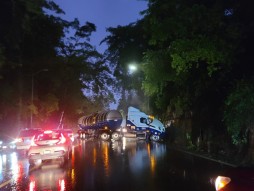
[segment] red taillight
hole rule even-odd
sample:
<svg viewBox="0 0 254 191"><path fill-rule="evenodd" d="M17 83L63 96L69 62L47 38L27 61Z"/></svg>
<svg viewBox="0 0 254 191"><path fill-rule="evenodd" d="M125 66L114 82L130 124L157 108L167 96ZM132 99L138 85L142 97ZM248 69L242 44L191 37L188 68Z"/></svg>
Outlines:
<svg viewBox="0 0 254 191"><path fill-rule="evenodd" d="M35 137L34 135L31 141L31 146L37 146L37 144L35 142Z"/></svg>
<svg viewBox="0 0 254 191"><path fill-rule="evenodd" d="M59 140L58 144L64 144L66 142L66 138L62 135L64 134L61 134L60 141Z"/></svg>

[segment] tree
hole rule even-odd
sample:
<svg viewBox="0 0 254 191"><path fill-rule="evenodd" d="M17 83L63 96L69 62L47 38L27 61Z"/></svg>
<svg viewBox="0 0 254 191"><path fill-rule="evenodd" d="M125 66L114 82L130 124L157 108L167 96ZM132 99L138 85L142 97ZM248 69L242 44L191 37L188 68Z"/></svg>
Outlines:
<svg viewBox="0 0 254 191"><path fill-rule="evenodd" d="M89 40L90 36L96 29L95 25L88 22L82 27L77 19L71 22L65 21L58 16L64 12L51 0L27 1L20 0L8 1L5 0L0 2L3 12L1 12L0 29L0 86L2 90L0 94L0 123L4 127L9 127L10 125L14 128L30 127L29 120L32 112L35 126L52 123L58 123L62 112L65 111L64 120L70 124L76 123L79 115L83 112L90 111L90 107L95 109L108 106L109 101L114 98L104 85L112 83L107 64L101 55L90 45ZM34 89L34 98L32 103L31 94L32 88ZM38 72L48 68L48 72L38 73ZM6 15L8 19L1 19ZM33 88L31 82L35 82ZM13 124L14 120L18 124ZM86 94L89 89L90 93Z"/></svg>
<svg viewBox="0 0 254 191"><path fill-rule="evenodd" d="M32 74L40 69L44 68L47 58L52 58L55 54L54 46L57 44L63 33L60 21L58 23L57 18L45 16L43 8L47 8L57 12L61 12L57 5L56 5L51 1L20 1L22 0L9 1L3 0L0 4L1 9L0 22L0 31L1 63L0 74L1 78L0 83L1 88L0 99L1 110L0 108L1 123L4 127L8 127L10 122L13 128L27 127L29 110L31 104L30 100L31 96L31 80ZM14 120L17 124L13 124Z"/></svg>
<svg viewBox="0 0 254 191"><path fill-rule="evenodd" d="M89 44L91 34L97 29L94 24L88 22L81 27L79 22L76 18L74 21L70 23L71 30L70 32L74 34L69 37L66 31L66 37L62 39L61 44L58 49L58 53L62 59L62 63L69 68L68 71L73 70L73 80L75 80L79 90L83 91L85 97L89 98L95 103L100 104L100 109L108 107L109 103L113 100L113 93L109 90L113 83L111 75L112 75L108 65L101 54L97 52L93 46ZM69 79L65 81L73 87L73 84Z"/></svg>
<svg viewBox="0 0 254 191"><path fill-rule="evenodd" d="M203 2L197 1L170 1L170 2L154 0L150 1L149 6L144 19L146 34L151 37L149 42L152 48L145 53L146 65L144 65L145 79L143 86L145 92L156 97L156 107L163 108L164 111L176 113L180 117L191 111L193 122L192 132L200 132L204 135L204 128L199 131L197 127L206 128L209 136L213 139L220 134L227 138L227 129L232 137L233 143L238 144L246 142L250 143L248 150L248 156L252 156L253 150L252 125L251 112L248 104L251 104L253 69L253 57L251 53L253 42L253 19L252 2L218 1L214 2L210 1ZM224 107L226 102L226 111L223 113ZM225 119L225 124L221 123L223 118ZM248 137L245 133L247 129L249 133ZM195 133L191 135L195 138Z"/></svg>
<svg viewBox="0 0 254 191"><path fill-rule="evenodd" d="M116 79L116 85L115 83L116 90L121 96L118 108L126 110L130 104L135 106L140 107L140 100L144 100L143 90L141 92L141 82L143 78L143 75L141 67L142 57L147 45L146 37L142 28L142 21L130 24L126 26L119 26L115 28L110 27L106 30L110 33L101 43L108 43L108 48L104 56L105 56L109 63L111 63L110 67L114 70L114 76ZM134 63L137 66L138 70L130 74L129 65Z"/></svg>
<svg viewBox="0 0 254 191"><path fill-rule="evenodd" d="M197 136L200 136L200 127L204 131L211 132L207 130L210 129L216 134L220 132L224 125L220 122L223 114L222 109L229 85L226 81L230 79L231 66L233 65L234 51L237 45L240 34L237 27L234 24L231 14L225 14L226 10L230 10L231 6L230 2L220 2L180 1L155 1L149 1L149 6L144 21L147 36L150 36L149 42L151 48L145 52L144 70L145 74L145 79L143 83L144 91L152 96L156 97L155 102L155 106L164 112L168 112L168 116L173 116L183 119L191 114L192 122L192 139L194 144ZM202 115L198 114L202 111Z"/></svg>

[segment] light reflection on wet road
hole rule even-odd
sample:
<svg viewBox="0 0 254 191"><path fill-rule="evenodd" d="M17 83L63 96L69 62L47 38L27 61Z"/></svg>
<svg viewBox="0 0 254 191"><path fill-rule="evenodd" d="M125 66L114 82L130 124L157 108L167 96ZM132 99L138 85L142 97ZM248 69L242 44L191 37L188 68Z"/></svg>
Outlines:
<svg viewBox="0 0 254 191"><path fill-rule="evenodd" d="M0 154L0 191L34 191L38 190L57 191L61 191L106 190L119 190L124 191L141 190L152 191L175 190L179 191L184 190L208 191L213 190L209 185L209 173L213 173L219 166L204 160L199 160L175 151L168 149L166 145L162 143L148 143L143 140L127 140L112 142L106 142L92 139L88 140L77 140L73 147L72 158L63 168L54 163L48 162L39 168L30 168L26 156L15 153Z"/></svg>

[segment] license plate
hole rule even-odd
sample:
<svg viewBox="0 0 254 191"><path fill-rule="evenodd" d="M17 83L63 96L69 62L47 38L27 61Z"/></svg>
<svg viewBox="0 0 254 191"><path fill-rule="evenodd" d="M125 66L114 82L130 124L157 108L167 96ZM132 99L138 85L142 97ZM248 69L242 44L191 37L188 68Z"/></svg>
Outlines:
<svg viewBox="0 0 254 191"><path fill-rule="evenodd" d="M45 152L44 150L44 154L50 154L50 150L46 150Z"/></svg>

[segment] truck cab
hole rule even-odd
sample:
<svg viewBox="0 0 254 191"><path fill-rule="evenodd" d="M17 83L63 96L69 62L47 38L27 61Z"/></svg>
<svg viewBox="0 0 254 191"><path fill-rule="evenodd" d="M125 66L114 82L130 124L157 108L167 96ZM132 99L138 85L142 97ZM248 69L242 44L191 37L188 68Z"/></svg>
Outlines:
<svg viewBox="0 0 254 191"><path fill-rule="evenodd" d="M128 109L128 113L126 121L126 125L127 131L134 131L138 133L136 134L140 134L144 133L145 135L150 137L148 138L154 141L159 141L161 138L165 133L165 128L163 124L157 119L152 116L140 111L140 110L133 107L129 107Z"/></svg>

